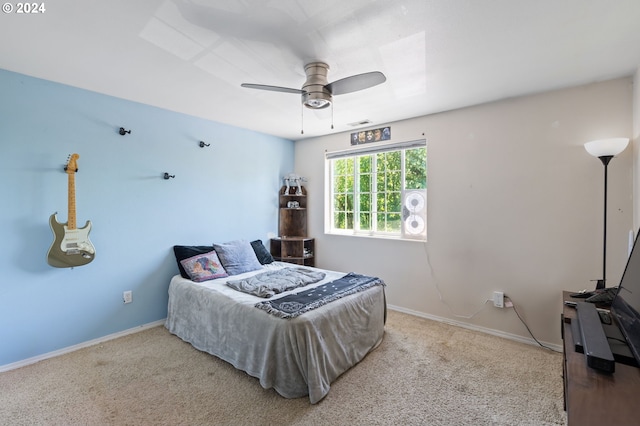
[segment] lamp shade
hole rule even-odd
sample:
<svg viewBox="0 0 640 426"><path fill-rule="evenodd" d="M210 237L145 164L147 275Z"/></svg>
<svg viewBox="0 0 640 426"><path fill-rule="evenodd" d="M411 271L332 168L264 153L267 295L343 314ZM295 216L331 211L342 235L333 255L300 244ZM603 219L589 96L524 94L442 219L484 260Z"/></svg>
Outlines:
<svg viewBox="0 0 640 426"><path fill-rule="evenodd" d="M595 157L611 156L615 156L621 153L627 146L629 142L629 138L610 138L608 139L604 139L588 142L584 144L586 151L591 155Z"/></svg>

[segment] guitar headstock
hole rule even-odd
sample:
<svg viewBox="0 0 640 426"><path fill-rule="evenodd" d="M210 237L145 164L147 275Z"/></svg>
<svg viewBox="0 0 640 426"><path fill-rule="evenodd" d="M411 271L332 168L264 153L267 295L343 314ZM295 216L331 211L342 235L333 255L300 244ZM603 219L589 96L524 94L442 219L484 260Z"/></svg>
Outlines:
<svg viewBox="0 0 640 426"><path fill-rule="evenodd" d="M77 164L77 160L80 156L76 153L70 155L67 162L66 166L64 168L65 172L69 174L73 174L77 172L78 170Z"/></svg>

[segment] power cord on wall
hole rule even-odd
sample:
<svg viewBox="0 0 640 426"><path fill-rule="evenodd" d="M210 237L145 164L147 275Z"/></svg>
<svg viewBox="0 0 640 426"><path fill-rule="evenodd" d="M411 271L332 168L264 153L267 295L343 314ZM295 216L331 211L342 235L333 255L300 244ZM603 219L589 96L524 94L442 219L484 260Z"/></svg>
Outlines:
<svg viewBox="0 0 640 426"><path fill-rule="evenodd" d="M509 300L511 303L513 309L517 316L525 327L529 333L530 335L538 345L546 349L551 350L555 352L555 350L541 343L534 335L524 320L518 312L516 308L515 304L511 298L505 294L504 293L504 298Z"/></svg>
<svg viewBox="0 0 640 426"><path fill-rule="evenodd" d="M423 245L425 251L427 262L432 280L435 288L438 294L439 299L442 304L447 307L447 308L452 315L457 318L468 319L472 319L485 308L487 303L491 301L490 299L485 300L485 302L477 311L470 315L463 315L457 314L449 304L445 301L439 288L438 281L435 276L433 268L431 264L429 254L427 248L427 244L426 241Z"/></svg>
<svg viewBox="0 0 640 426"><path fill-rule="evenodd" d="M462 315L455 313L451 307L444 299L441 292L431 264L426 241L423 246L425 251L427 262L432 280L440 301L444 305L445 305L452 315L457 318L468 319L472 319L485 308L487 303L492 301L491 299L487 299L481 307L477 311L470 315ZM534 335L526 323L517 310L515 304L511 298L504 293L504 298L507 299L519 319L525 327L530 335L537 344L541 347L555 352L555 350L541 343Z"/></svg>

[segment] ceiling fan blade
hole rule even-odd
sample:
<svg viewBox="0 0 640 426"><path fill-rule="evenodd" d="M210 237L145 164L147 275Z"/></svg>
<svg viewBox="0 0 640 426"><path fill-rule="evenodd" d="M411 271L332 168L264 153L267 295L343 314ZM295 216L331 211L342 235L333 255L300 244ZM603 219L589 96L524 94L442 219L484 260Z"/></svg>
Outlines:
<svg viewBox="0 0 640 426"><path fill-rule="evenodd" d="M349 93L369 88L380 84L386 81L386 77L383 73L376 71L355 75L338 80L328 84L325 86L332 95L337 95Z"/></svg>
<svg viewBox="0 0 640 426"><path fill-rule="evenodd" d="M305 92L299 89L289 88L276 86L244 83L242 83L241 86L247 88L257 89L264 90L280 92L298 94L304 94Z"/></svg>

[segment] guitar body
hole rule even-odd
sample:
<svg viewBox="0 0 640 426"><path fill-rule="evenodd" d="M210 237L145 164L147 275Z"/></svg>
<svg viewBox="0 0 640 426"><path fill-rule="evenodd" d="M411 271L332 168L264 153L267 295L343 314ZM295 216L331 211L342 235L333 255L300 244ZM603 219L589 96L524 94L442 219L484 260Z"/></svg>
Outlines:
<svg viewBox="0 0 640 426"><path fill-rule="evenodd" d="M51 266L60 268L81 266L89 263L95 258L95 249L89 238L89 233L91 229L91 224L88 220L83 228L69 229L66 223L64 224L58 222L55 213L50 216L49 224L54 235L54 240L48 251L47 260Z"/></svg>

